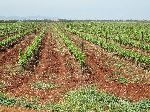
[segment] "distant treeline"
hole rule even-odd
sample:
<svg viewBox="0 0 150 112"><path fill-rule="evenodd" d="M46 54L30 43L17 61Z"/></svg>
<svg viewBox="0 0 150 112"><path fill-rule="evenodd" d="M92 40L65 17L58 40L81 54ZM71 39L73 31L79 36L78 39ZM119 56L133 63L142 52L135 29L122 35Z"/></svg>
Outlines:
<svg viewBox="0 0 150 112"><path fill-rule="evenodd" d="M80 22L93 22L91 21L96 22L150 22L150 20L75 20L61 19L53 20L47 19L43 19L45 20L0 20L0 23L9 23L22 22L57 22L55 21L64 22L77 22L75 21Z"/></svg>

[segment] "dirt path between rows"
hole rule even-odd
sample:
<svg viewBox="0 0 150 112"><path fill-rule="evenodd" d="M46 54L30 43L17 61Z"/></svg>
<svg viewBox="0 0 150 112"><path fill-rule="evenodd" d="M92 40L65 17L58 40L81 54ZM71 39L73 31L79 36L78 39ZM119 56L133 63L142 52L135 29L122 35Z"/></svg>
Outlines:
<svg viewBox="0 0 150 112"><path fill-rule="evenodd" d="M62 41L58 46L58 40L54 39L56 37L51 37L51 33L49 31L46 37L42 43L42 47L39 59L39 63L37 67L36 66L34 75L31 76L29 81L18 88L15 89L12 94L14 94L17 96L27 96L30 98L34 97L35 96L39 97L40 101L39 99L40 104L44 104L48 102L58 102L63 101L64 95L65 94L69 91L72 90L74 90L83 86L91 84L92 80L89 75L82 76L82 75L79 63L76 60L70 53L68 49L66 47ZM37 82L42 82L55 84L56 86L55 88L43 90L37 90L32 88L31 85Z"/></svg>
<svg viewBox="0 0 150 112"><path fill-rule="evenodd" d="M37 67L35 67L35 71L34 72L26 84L26 82L23 83L23 85L17 88L15 88L15 91L10 90L10 92L16 96L30 96L28 97L38 96L40 99L40 103L45 103L51 101L57 102L59 101L61 97L61 93L64 93L64 91L68 91L67 90L70 85L71 88L72 84L68 84L69 83L65 81L68 80L66 75L70 76L69 75L71 71L69 71L66 67L65 62L68 59L69 55L67 54L63 57L60 51L58 51L56 43L54 39L52 39L51 34L52 33L48 32L46 37L43 40L41 49L39 57L39 62ZM37 82L53 83L55 84L59 86L59 87L49 90L40 90L32 89L31 85ZM76 68L72 68L72 72L76 71ZM66 60L64 60L65 58ZM75 83L74 84L75 86ZM67 84L67 87L66 85Z"/></svg>
<svg viewBox="0 0 150 112"><path fill-rule="evenodd" d="M23 80L27 80L26 81L28 80L22 76L18 71L19 71L19 66L17 65L19 52L19 48L23 48L22 49L24 53L26 47L31 44L35 37L35 34L30 35L25 37L24 38L19 44L17 44L12 48L8 49L1 54L0 57L0 76L1 80L0 81L5 83L6 87L5 89L6 91L10 89L14 89L22 84Z"/></svg>
<svg viewBox="0 0 150 112"><path fill-rule="evenodd" d="M83 39L84 45L85 50L84 51L86 55L86 63L91 67L94 72L93 81L95 82L96 80L97 88L99 89L115 95L115 96L119 96L119 97L128 99L133 101L137 101L148 98L149 100L150 98L150 85L148 84L132 84L130 83L126 85L118 83L119 82L109 81L106 78L106 74L110 76L114 69L106 67L103 63L105 55L98 55L97 51L99 50L96 50L100 48L99 47L91 43L84 40ZM76 36L69 34L71 35L68 35L72 40L75 43L81 43L82 39ZM99 52L103 52L101 51L99 51ZM99 53L99 54L103 54L101 53Z"/></svg>
<svg viewBox="0 0 150 112"><path fill-rule="evenodd" d="M69 51L63 42L60 42L57 37L52 37L52 35L50 31L46 34L46 35L42 42L42 44L39 56L39 62L37 66L35 68L34 72L30 73L24 73L24 75L16 79L10 80L9 80L13 86L7 88L7 91L10 95L18 97L25 97L30 101L34 97L38 97L39 99L38 103L43 104L49 103L52 102L59 102L63 101L64 96L68 91L77 89L84 86L92 84L96 85L96 86L100 91L104 91L120 97L123 98L136 101L147 98L150 99L150 94L149 96L150 90L149 85L145 85L139 84L141 85L131 84L125 85L117 83L118 82L108 81L105 76L106 74L110 74L114 71L113 70L103 64L104 59L106 59L102 57L106 57L105 54L97 55L99 54L97 49L100 48L86 41L84 41L85 49L84 51L86 55L86 62L88 66L88 68L84 74L85 75L82 75L79 63L77 61L70 53ZM32 84L37 82L41 82L50 83L55 85L57 86L51 89L36 89L32 88ZM69 35L69 36L76 44L80 43L81 39L77 36Z"/></svg>
<svg viewBox="0 0 150 112"><path fill-rule="evenodd" d="M31 110L18 107L12 107L4 106L0 106L0 112L37 112L35 110Z"/></svg>
<svg viewBox="0 0 150 112"><path fill-rule="evenodd" d="M147 64L147 67L146 66L142 64L138 64L138 63L129 58L124 58L121 56L116 55L115 51L110 53L108 52L102 48L98 47L98 49L100 52L101 50L103 54L106 54L107 58L103 59L103 61L107 63L107 65L111 66L115 72L122 73L126 75L125 77L130 80L130 82L142 83L140 82L147 84L145 83L149 84L150 82L150 72L147 72L149 71L144 69L147 68L148 66ZM132 48L132 47L128 45L126 47L125 45L121 45L121 47L127 50L131 50ZM108 42L120 45L119 43L114 43L114 41L112 40L108 40ZM139 53L145 54L143 53L148 51L142 51L141 53L141 49L137 49L140 51ZM117 63L118 64L122 65L120 67L116 67ZM90 35L94 38L96 38L98 37L94 35ZM136 49L138 48L134 48L132 49ZM116 75L115 78L113 75L114 79L115 79ZM101 54L101 52L98 53ZM114 66L115 64L115 68Z"/></svg>
<svg viewBox="0 0 150 112"><path fill-rule="evenodd" d="M31 34L33 35L25 36L21 42L13 47L14 48L7 49L6 51L2 51L0 57L0 65L9 64L16 64L17 60L18 60L19 48L22 48L23 52L27 46L31 44L35 36L35 34Z"/></svg>

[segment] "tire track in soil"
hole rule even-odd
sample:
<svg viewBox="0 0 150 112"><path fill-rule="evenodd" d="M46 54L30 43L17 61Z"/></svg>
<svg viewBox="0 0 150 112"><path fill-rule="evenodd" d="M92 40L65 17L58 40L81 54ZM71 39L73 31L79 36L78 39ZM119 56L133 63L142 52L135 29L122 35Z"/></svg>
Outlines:
<svg viewBox="0 0 150 112"><path fill-rule="evenodd" d="M133 101L138 101L144 99L150 99L150 85L148 84L134 84L130 83L126 85L120 84L116 82L112 81L107 81L105 74L111 74L113 71L113 69L107 68L103 63L103 56L105 56L106 55L100 56L96 56L98 55L94 52L98 49L98 45L97 48L93 44L85 40L83 41L85 44L84 43L85 47L84 53L86 54L86 62L92 69L95 73L94 76L92 76L94 83L96 80L97 87L98 89L103 90L107 92L123 98L126 98ZM81 43L82 39L79 37L75 36L71 34L68 34L68 35L73 42L76 43Z"/></svg>
<svg viewBox="0 0 150 112"><path fill-rule="evenodd" d="M28 74L25 78L24 76L26 73L24 75L20 75L20 73L16 71L18 71L18 66L17 64L19 52L19 48L23 48L22 49L24 53L26 47L31 44L34 39L35 35L36 34L31 34L33 35L25 36L21 42L13 47L14 48L7 49L7 51L3 52L1 56L0 54L0 76L1 80L3 80L7 85L5 89L4 87L4 91L14 90L16 88L23 84L24 81L27 82L29 78L29 76Z"/></svg>

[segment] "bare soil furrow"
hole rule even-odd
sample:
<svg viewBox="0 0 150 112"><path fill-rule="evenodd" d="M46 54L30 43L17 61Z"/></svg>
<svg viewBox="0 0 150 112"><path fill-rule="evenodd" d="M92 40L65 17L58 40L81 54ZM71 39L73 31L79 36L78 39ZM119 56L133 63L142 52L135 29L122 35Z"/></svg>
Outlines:
<svg viewBox="0 0 150 112"><path fill-rule="evenodd" d="M100 88L98 89L103 90L109 93L111 93L115 95L120 97L129 99L135 101L141 100L144 99L150 99L150 86L149 84L145 84L139 83L141 84L128 83L127 85L123 84L121 84L118 82L112 81L108 81L106 75L110 75L111 77L112 72L114 72L113 68L110 68L103 63L105 61L103 56L98 55L98 53L96 53L97 49L99 49L98 46L94 45L93 44L82 39L76 36L74 36L70 34L71 35L68 35L72 40L75 43L80 43L75 45L79 46L81 42L84 42L84 52L86 55L86 63L92 68L95 73L93 77L95 83L96 81L97 83L97 88ZM101 50L100 52L102 52Z"/></svg>

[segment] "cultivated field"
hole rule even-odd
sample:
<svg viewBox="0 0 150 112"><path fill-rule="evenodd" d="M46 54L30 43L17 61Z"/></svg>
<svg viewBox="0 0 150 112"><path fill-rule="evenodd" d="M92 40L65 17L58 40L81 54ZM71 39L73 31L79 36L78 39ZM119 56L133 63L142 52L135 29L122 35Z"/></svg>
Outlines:
<svg viewBox="0 0 150 112"><path fill-rule="evenodd" d="M150 112L150 23L142 22L17 22L15 23L0 23L0 112L37 112L35 111L44 112Z"/></svg>

